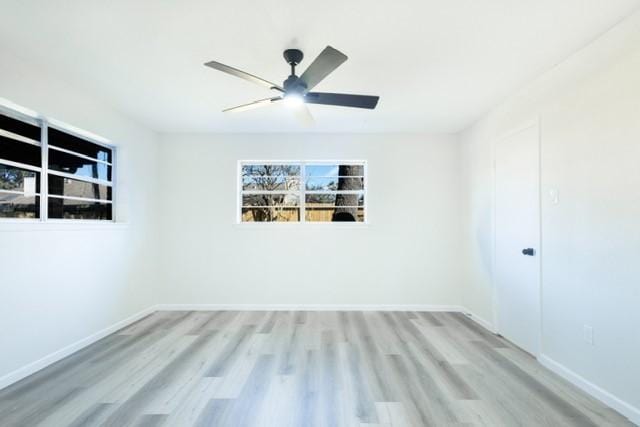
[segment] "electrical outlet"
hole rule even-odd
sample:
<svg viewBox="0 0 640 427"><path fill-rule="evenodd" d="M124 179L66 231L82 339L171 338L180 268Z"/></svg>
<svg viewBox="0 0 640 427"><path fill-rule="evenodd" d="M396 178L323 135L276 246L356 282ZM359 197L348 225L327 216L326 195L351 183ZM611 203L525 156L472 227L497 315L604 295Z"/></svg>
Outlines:
<svg viewBox="0 0 640 427"><path fill-rule="evenodd" d="M592 327L588 325L584 325L584 341L591 345L594 345L594 338L593 327Z"/></svg>

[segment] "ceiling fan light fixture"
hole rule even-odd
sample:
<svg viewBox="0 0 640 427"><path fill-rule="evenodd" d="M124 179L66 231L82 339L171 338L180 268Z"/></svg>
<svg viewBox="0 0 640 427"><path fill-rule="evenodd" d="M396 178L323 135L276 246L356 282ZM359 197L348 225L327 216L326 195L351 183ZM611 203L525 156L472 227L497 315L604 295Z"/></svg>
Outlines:
<svg viewBox="0 0 640 427"><path fill-rule="evenodd" d="M298 93L289 93L284 96L283 100L285 105L289 108L297 108L301 106L304 102L304 99L302 95Z"/></svg>

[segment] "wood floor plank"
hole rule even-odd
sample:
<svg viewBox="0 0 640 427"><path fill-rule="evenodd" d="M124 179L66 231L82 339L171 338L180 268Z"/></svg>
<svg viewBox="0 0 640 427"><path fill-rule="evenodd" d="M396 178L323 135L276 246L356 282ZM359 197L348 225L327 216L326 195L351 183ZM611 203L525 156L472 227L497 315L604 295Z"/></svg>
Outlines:
<svg viewBox="0 0 640 427"><path fill-rule="evenodd" d="M243 346L250 340L251 336L255 329L255 325L243 325L240 329L226 345L221 354L219 354L205 376L214 377L222 377L229 370L229 366L233 363L235 357L242 352Z"/></svg>
<svg viewBox="0 0 640 427"><path fill-rule="evenodd" d="M97 403L87 408L73 421L67 426L72 427L80 427L96 425L100 425L104 423L114 405L112 404ZM43 427L48 425L55 426L60 424L53 420L49 419L47 422L42 424Z"/></svg>
<svg viewBox="0 0 640 427"><path fill-rule="evenodd" d="M267 320L263 325L259 333L264 334L270 334L272 331L275 325L277 318L278 312L274 312L276 311L270 313Z"/></svg>
<svg viewBox="0 0 640 427"><path fill-rule="evenodd" d="M265 338L264 334L252 334L245 345L230 362L228 371L224 376L220 377L221 381L214 394L214 398L221 399L236 399L242 391L245 384L251 376L255 364L259 357L265 354L272 354L261 351L265 345Z"/></svg>
<svg viewBox="0 0 640 427"><path fill-rule="evenodd" d="M204 378L199 378L192 382L185 391L184 396L174 410L169 413L165 425L170 426L177 426L184 425L189 426L196 425L202 414L206 411L206 407L214 397L214 394L221 382L221 378L208 377Z"/></svg>
<svg viewBox="0 0 640 427"><path fill-rule="evenodd" d="M9 427L112 426L233 426L320 427L329 426L365 427L479 426L633 426L627 419L544 368L535 359L504 339L493 334L460 313L422 312L217 311L205 312L156 312L0 392L0 425Z"/></svg>
<svg viewBox="0 0 640 427"><path fill-rule="evenodd" d="M300 323L300 319L296 312L295 316L290 316L288 328L288 332L283 348L282 346L281 356L279 362L278 375L292 375L296 368L296 358L299 347L299 343L303 328L304 323Z"/></svg>
<svg viewBox="0 0 640 427"><path fill-rule="evenodd" d="M136 421L134 422L133 427L159 427L164 426L168 416L165 414L145 414L138 417Z"/></svg>
<svg viewBox="0 0 640 427"><path fill-rule="evenodd" d="M338 371L336 340L336 332L333 330L326 330L322 332L322 343L320 368L321 372L320 376L321 380L320 391L322 405L319 411L322 425L335 426L342 424L342 402L340 390L341 386Z"/></svg>
<svg viewBox="0 0 640 427"><path fill-rule="evenodd" d="M557 417L551 413L537 400L533 400L526 394L517 389L511 388L500 375L487 368L481 368L475 365L466 365L458 368L461 373L483 398L481 401L488 407L489 415L482 415L475 413L473 403L465 405L465 402L477 402L475 401L459 401L463 417L467 419L468 415L479 417L478 424L483 425L479 420L491 420L493 414L503 423L509 426L513 425L530 427L539 426L553 426L562 425Z"/></svg>
<svg viewBox="0 0 640 427"><path fill-rule="evenodd" d="M385 402L386 409L388 414L391 427L407 427L411 425L407 412L406 407L403 403L399 402Z"/></svg>
<svg viewBox="0 0 640 427"><path fill-rule="evenodd" d="M349 387L350 394L353 398L354 406L352 413L358 419L360 423L377 423L378 421L372 394L365 376L365 368L362 360L363 358L359 346L355 343L345 343L343 346L345 363L343 368L346 372L346 376Z"/></svg>
<svg viewBox="0 0 640 427"><path fill-rule="evenodd" d="M265 395L269 388L270 382L274 376L276 371L275 359L273 355L261 355L256 361L250 375L245 383L239 396L229 405L221 416L219 425L224 426L236 426L241 427L257 425L260 420L256 417L260 412L265 399Z"/></svg>
<svg viewBox="0 0 640 427"><path fill-rule="evenodd" d="M464 380L432 343L426 339L409 319L399 314L381 313L389 328L400 338L400 342L399 346L402 354L407 354L407 343L412 343L418 347L422 356L426 359L426 364L434 374L441 378L459 399L477 399L478 397L474 391Z"/></svg>
<svg viewBox="0 0 640 427"><path fill-rule="evenodd" d="M228 412L228 408L232 405L233 401L232 399L211 399L196 421L195 426L200 427L222 426L225 415Z"/></svg>
<svg viewBox="0 0 640 427"><path fill-rule="evenodd" d="M362 351L362 361L368 386L371 390L373 400L377 402L387 402L396 401L396 398L389 383L390 375L387 371L387 367L380 351L374 339L374 333L370 329L363 312L355 312L350 315L356 330L357 342Z"/></svg>
<svg viewBox="0 0 640 427"><path fill-rule="evenodd" d="M399 391L402 396L402 401L406 410L408 410L413 425L434 426L436 421L435 418L428 408L426 400L422 393L409 375L409 371L402 355L388 355L387 358L392 369L393 374L396 379L396 383Z"/></svg>
<svg viewBox="0 0 640 427"><path fill-rule="evenodd" d="M307 350L304 361L304 369L298 377L297 392L297 396L295 405L297 410L295 412L294 425L303 425L314 426L318 424L318 404L320 388L319 379L319 363L317 350Z"/></svg>
<svg viewBox="0 0 640 427"><path fill-rule="evenodd" d="M428 323L429 325L438 327L442 327L444 325L437 319L438 318L432 314L434 313L426 312L418 312L418 317L422 319Z"/></svg>
<svg viewBox="0 0 640 427"><path fill-rule="evenodd" d="M445 360L451 364L467 364L469 363L463 352L460 351L451 341L444 330L445 328L441 327L425 326L422 324L417 324L416 326L429 342L431 342Z"/></svg>

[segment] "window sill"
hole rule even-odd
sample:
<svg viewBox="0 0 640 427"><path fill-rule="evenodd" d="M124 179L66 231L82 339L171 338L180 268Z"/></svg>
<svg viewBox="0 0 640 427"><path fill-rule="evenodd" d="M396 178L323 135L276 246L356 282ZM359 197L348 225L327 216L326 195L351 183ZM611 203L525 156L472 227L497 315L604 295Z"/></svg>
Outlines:
<svg viewBox="0 0 640 427"><path fill-rule="evenodd" d="M0 220L0 232L17 232L62 231L114 231L123 230L129 227L129 223L125 222L118 222L84 221L62 220L56 221L52 220L48 221L28 220Z"/></svg>
<svg viewBox="0 0 640 427"><path fill-rule="evenodd" d="M320 230L329 228L332 229L366 229L372 226L368 223L336 222L316 223L304 222L306 223L294 222L264 222L260 223L252 222L237 223L237 222L232 225L239 229L279 230L286 229L296 230L301 228L304 229L318 229Z"/></svg>

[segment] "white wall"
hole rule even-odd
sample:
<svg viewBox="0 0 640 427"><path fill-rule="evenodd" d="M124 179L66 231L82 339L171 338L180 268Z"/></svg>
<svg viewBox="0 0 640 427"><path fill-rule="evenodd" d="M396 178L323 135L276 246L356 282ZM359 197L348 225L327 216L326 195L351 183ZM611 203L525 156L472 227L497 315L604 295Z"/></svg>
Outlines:
<svg viewBox="0 0 640 427"><path fill-rule="evenodd" d="M151 306L155 301L152 287L155 275L155 237L157 148L155 135L127 119L117 112L33 64L25 63L10 52L0 50L0 97L48 116L110 139L118 147L117 182L117 217L120 224L99 226L68 224L54 226L42 224L22 225L0 223L0 371L0 384L16 377L9 374L23 367Z"/></svg>
<svg viewBox="0 0 640 427"><path fill-rule="evenodd" d="M463 292L463 304L489 320L493 314L493 161L494 141L502 134L538 117L541 125L542 257L543 360L557 363L583 379L618 398L617 407L640 423L640 334L640 186L640 15L636 14L621 25L527 87L518 94L485 116L461 136L466 197L462 210L468 214L466 235L468 262L466 288ZM591 346L583 340L583 325L594 327L595 345ZM560 202L557 206L549 203L549 188L559 188Z"/></svg>
<svg viewBox="0 0 640 427"><path fill-rule="evenodd" d="M416 304L435 305L458 304L460 281L459 255L460 243L460 192L458 143L454 137L422 135L342 135L249 134L245 135L169 135L162 138L161 148L162 186L166 199L163 211L163 282L162 303L203 304ZM264 224L249 226L235 225L237 196L237 161L261 159L362 159L368 161L368 226L339 228L335 225L321 226L311 224L287 226Z"/></svg>

